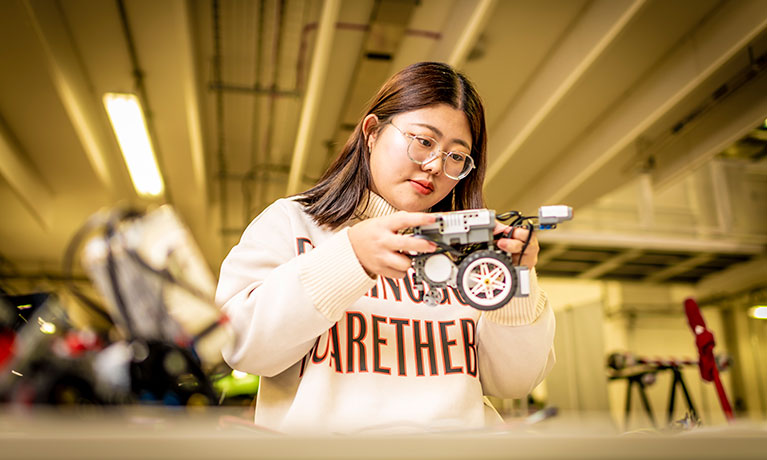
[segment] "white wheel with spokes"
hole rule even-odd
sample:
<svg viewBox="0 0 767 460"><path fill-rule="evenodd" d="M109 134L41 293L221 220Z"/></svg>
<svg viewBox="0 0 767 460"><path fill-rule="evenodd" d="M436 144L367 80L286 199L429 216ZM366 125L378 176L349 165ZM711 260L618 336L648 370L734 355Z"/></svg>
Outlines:
<svg viewBox="0 0 767 460"><path fill-rule="evenodd" d="M503 255L491 250L482 250L472 254L461 262L457 276L459 289L465 300L472 306L481 310L494 310L503 306L513 297L517 281L516 272L512 269L510 260Z"/></svg>

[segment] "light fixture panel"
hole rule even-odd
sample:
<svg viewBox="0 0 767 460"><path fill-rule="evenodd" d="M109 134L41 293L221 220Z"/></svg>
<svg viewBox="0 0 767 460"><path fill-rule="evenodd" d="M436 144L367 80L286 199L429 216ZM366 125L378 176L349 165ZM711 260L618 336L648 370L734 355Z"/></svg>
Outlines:
<svg viewBox="0 0 767 460"><path fill-rule="evenodd" d="M135 94L125 93L106 93L103 97L103 101L122 154L135 189L139 195L149 197L160 197L164 191L164 183L152 145L142 107L138 98Z"/></svg>
<svg viewBox="0 0 767 460"><path fill-rule="evenodd" d="M767 306L758 305L753 307L749 309L748 313L750 317L758 319L767 319Z"/></svg>

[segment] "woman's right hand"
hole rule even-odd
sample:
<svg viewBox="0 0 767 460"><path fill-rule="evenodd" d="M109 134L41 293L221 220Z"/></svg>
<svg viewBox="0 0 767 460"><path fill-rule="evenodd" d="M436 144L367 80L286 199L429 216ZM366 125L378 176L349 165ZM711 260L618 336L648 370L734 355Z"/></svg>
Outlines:
<svg viewBox="0 0 767 460"><path fill-rule="evenodd" d="M395 279L403 279L411 265L411 258L405 255L410 252L416 252L421 253L432 252L437 248L436 244L425 239L399 234L400 230L435 222L436 217L432 214L400 211L391 215L365 220L354 225L350 228L348 234L353 250L364 269L372 276L379 275Z"/></svg>

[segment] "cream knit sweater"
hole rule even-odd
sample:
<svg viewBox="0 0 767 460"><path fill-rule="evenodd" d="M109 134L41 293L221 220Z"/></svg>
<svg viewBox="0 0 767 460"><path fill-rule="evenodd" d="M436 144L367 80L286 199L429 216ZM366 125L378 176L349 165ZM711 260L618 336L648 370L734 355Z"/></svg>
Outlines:
<svg viewBox="0 0 767 460"><path fill-rule="evenodd" d="M261 376L255 419L258 425L285 432L335 433L472 428L483 426L483 393L507 398L525 396L546 376L553 364L554 316L543 291L539 289L533 272L530 297L516 298L498 310L483 313L461 303L453 289L442 304L432 308L421 302L409 279L370 278L362 268L349 242L347 225L333 231L317 226L294 199L278 199L250 224L222 264L216 300L231 321L237 339L231 348L224 351L224 358L234 368ZM391 214L397 210L373 193L361 219Z"/></svg>

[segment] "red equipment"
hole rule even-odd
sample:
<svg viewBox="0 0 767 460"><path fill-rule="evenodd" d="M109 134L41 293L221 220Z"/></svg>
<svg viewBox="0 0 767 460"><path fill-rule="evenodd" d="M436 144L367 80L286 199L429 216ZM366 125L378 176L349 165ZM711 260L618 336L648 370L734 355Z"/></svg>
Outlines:
<svg viewBox="0 0 767 460"><path fill-rule="evenodd" d="M699 365L701 376L705 381L713 381L716 387L718 396L723 410L728 421L732 421L734 416L723 386L721 382L713 351L715 343L713 333L707 329L698 305L694 299L689 298L685 300L685 310L689 324L694 334L699 356Z"/></svg>

